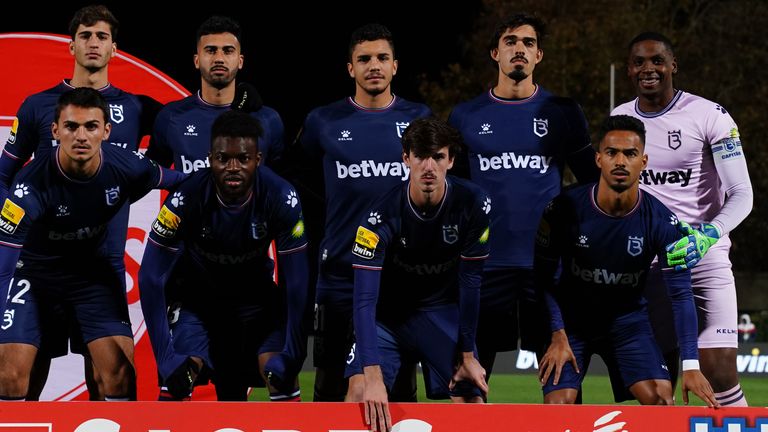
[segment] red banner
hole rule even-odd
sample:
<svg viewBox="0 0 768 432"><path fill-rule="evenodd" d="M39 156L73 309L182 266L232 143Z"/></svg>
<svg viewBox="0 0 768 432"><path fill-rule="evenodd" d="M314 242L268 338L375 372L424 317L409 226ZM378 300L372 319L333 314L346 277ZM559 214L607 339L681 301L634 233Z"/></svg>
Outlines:
<svg viewBox="0 0 768 432"><path fill-rule="evenodd" d="M179 403L145 402L109 403L74 402L66 403L45 402L31 403L0 403L0 432L280 432L362 432L367 430L363 418L362 405L338 403L227 403L203 402ZM511 431L602 432L625 431L760 432L768 430L768 411L764 408L730 408L715 410L702 407L658 407L591 405L575 406L495 404L478 405L430 404L392 404L393 432L428 432L459 431L506 432Z"/></svg>

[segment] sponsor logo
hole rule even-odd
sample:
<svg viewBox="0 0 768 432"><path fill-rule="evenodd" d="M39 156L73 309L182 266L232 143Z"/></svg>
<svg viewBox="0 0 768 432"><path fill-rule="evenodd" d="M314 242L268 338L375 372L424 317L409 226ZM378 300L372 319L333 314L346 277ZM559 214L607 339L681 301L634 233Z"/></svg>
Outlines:
<svg viewBox="0 0 768 432"><path fill-rule="evenodd" d="M458 223L453 225L443 225L442 228L443 239L445 243L450 244L455 244L459 237Z"/></svg>
<svg viewBox="0 0 768 432"><path fill-rule="evenodd" d="M513 152L504 152L500 155L487 157L481 154L477 154L480 171L508 169L532 169L537 170L542 174L546 173L550 165L552 158L544 155L532 155L524 154L518 155Z"/></svg>
<svg viewBox="0 0 768 432"><path fill-rule="evenodd" d="M179 226L180 222L180 217L167 208L164 204L152 226L152 230L159 235L163 237L170 238L174 237Z"/></svg>
<svg viewBox="0 0 768 432"><path fill-rule="evenodd" d="M199 160L190 160L185 158L183 154L182 156L181 154L182 170L185 174L189 174L203 168L210 168L210 163L208 158L203 159Z"/></svg>
<svg viewBox="0 0 768 432"><path fill-rule="evenodd" d="M186 132L185 131L183 135L186 136L198 136L198 133L195 132L196 128L196 126L192 124L185 126Z"/></svg>
<svg viewBox="0 0 768 432"><path fill-rule="evenodd" d="M589 248L589 245L587 244L588 240L588 237L585 235L580 235L578 238L578 243L576 243L577 248L578 247L585 248Z"/></svg>
<svg viewBox="0 0 768 432"><path fill-rule="evenodd" d="M242 264L255 258L261 256L265 256L266 250L262 248L255 249L242 254L225 254L210 252L204 249L198 243L193 243L193 249L195 253L214 263L224 265L233 265Z"/></svg>
<svg viewBox="0 0 768 432"><path fill-rule="evenodd" d="M487 242L489 238L489 227L486 227L486 228L481 235L479 239L478 238L479 243L483 244L487 243Z"/></svg>
<svg viewBox="0 0 768 432"><path fill-rule="evenodd" d="M396 131L399 138L402 138L402 134L404 133L406 129L409 125L409 122L397 122L395 123L396 129Z"/></svg>
<svg viewBox="0 0 768 432"><path fill-rule="evenodd" d="M374 256L374 252L379 241L379 236L374 232L364 227L360 226L357 231L355 243L353 247L353 254L364 259L372 259Z"/></svg>
<svg viewBox="0 0 768 432"><path fill-rule="evenodd" d="M350 137L351 133L349 130L342 130L340 133L341 136L336 140L341 141L351 141L354 139Z"/></svg>
<svg viewBox="0 0 768 432"><path fill-rule="evenodd" d="M671 214L673 215L670 215L670 224L673 225L678 225L679 221L679 220L675 214Z"/></svg>
<svg viewBox="0 0 768 432"><path fill-rule="evenodd" d="M303 220L299 220L294 226L291 231L291 234L293 238L297 239L301 238L304 234L305 230L305 226Z"/></svg>
<svg viewBox="0 0 768 432"><path fill-rule="evenodd" d="M425 264L410 264L402 261L398 254L393 254L393 263L406 272L423 276L424 275L438 275L450 271L455 268L458 260L457 256L443 263Z"/></svg>
<svg viewBox="0 0 768 432"><path fill-rule="evenodd" d="M29 194L28 186L27 186L22 183L21 184L17 184L14 191L14 195L19 198L23 198L24 196Z"/></svg>
<svg viewBox="0 0 768 432"><path fill-rule="evenodd" d="M123 122L125 119L123 105L109 104L110 113L110 117L113 123L119 124Z"/></svg>
<svg viewBox="0 0 768 432"><path fill-rule="evenodd" d="M668 131L668 145L671 149L676 150L682 145L682 137L681 130L674 131Z"/></svg>
<svg viewBox="0 0 768 432"><path fill-rule="evenodd" d="M616 411L612 411L600 417L593 423L593 427L595 428L593 432L622 431L627 431L632 430L628 427L626 427L626 422L622 421L613 421L623 412L617 410Z"/></svg>
<svg viewBox="0 0 768 432"><path fill-rule="evenodd" d="M80 228L74 231L68 232L49 231L48 235L48 239L53 240L61 240L65 241L76 240L84 240L91 239L103 233L106 229L106 225L100 225L95 227L88 227Z"/></svg>
<svg viewBox="0 0 768 432"><path fill-rule="evenodd" d="M295 191L291 190L286 196L287 197L286 204L293 208L298 204L298 199L297 195Z"/></svg>
<svg viewBox="0 0 768 432"><path fill-rule="evenodd" d="M715 107L715 109L723 114L727 114L727 112L725 108L720 105L716 104Z"/></svg>
<svg viewBox="0 0 768 432"><path fill-rule="evenodd" d="M56 217L62 217L69 216L70 212L69 214L68 207L65 205L58 205L56 213Z"/></svg>
<svg viewBox="0 0 768 432"><path fill-rule="evenodd" d="M109 189L105 189L106 202L108 206L113 206L119 203L120 197L120 188L121 187L117 186Z"/></svg>
<svg viewBox="0 0 768 432"><path fill-rule="evenodd" d="M737 369L739 373L768 373L768 355L761 355L759 348L756 347L752 349L750 354L739 354L737 357Z"/></svg>
<svg viewBox="0 0 768 432"><path fill-rule="evenodd" d="M184 205L184 196L180 193L182 192L174 192L171 199L170 203L175 207L179 207L183 205Z"/></svg>
<svg viewBox="0 0 768 432"><path fill-rule="evenodd" d="M486 197L482 205L482 210L486 213L484 214L489 214L491 210L491 199L490 197Z"/></svg>
<svg viewBox="0 0 768 432"><path fill-rule="evenodd" d="M548 132L548 119L541 119L533 118L533 131L536 135L540 137L544 137Z"/></svg>
<svg viewBox="0 0 768 432"><path fill-rule="evenodd" d="M9 136L6 142L6 145L11 145L15 144L17 131L18 129L18 118L14 118L14 119L10 132Z"/></svg>
<svg viewBox="0 0 768 432"><path fill-rule="evenodd" d="M715 418L709 417L691 417L689 432L759 432L768 430L768 418L755 418L755 428L748 427L748 418L744 417L725 417L722 421L722 427L715 426Z"/></svg>
<svg viewBox="0 0 768 432"><path fill-rule="evenodd" d="M404 162L375 162L372 160L364 160L357 164L353 163L348 165L343 164L336 160L337 178L342 179L346 178L375 177L385 177L387 176L398 177L403 181L407 180L410 171Z"/></svg>
<svg viewBox="0 0 768 432"><path fill-rule="evenodd" d="M6 199L0 212L0 230L9 234L13 234L14 233L25 214L25 210L8 199Z"/></svg>
<svg viewBox="0 0 768 432"><path fill-rule="evenodd" d="M109 144L120 148L127 149L128 143L110 142Z"/></svg>
<svg viewBox="0 0 768 432"><path fill-rule="evenodd" d="M628 236L627 251L631 256L637 256L641 254L643 250L643 246L644 238L640 237Z"/></svg>
<svg viewBox="0 0 768 432"><path fill-rule="evenodd" d="M377 213L379 212L370 212L368 217L367 222L373 226L377 225L375 224L381 223L381 216Z"/></svg>
<svg viewBox="0 0 768 432"><path fill-rule="evenodd" d="M643 270L634 273L612 272L605 269L596 268L594 269L583 269L577 265L575 258L573 259L570 268L572 275L586 282L609 285L630 285L635 288L639 283L641 277L644 272Z"/></svg>
<svg viewBox="0 0 768 432"><path fill-rule="evenodd" d="M478 133L478 135L482 135L493 134L493 129L492 131L491 126L489 123L485 123L481 125L480 129L481 129Z"/></svg>
<svg viewBox="0 0 768 432"><path fill-rule="evenodd" d="M690 182L692 174L692 170L690 168L684 171L683 170L667 171L655 171L651 169L643 170L640 179L641 183L648 185L678 184L679 183L681 187L687 186Z"/></svg>

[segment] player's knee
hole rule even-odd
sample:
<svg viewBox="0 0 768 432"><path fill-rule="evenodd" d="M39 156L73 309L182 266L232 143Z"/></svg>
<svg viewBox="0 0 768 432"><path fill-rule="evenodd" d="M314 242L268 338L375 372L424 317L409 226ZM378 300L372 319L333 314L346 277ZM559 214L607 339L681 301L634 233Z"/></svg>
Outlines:
<svg viewBox="0 0 768 432"><path fill-rule="evenodd" d="M132 391L135 386L135 372L133 367L129 362L124 361L107 371L102 371L100 373L102 384L99 388L102 389L105 395L129 395L136 392Z"/></svg>
<svg viewBox="0 0 768 432"><path fill-rule="evenodd" d="M29 389L29 373L19 369L6 366L0 367L0 394L13 398L24 397L26 396Z"/></svg>

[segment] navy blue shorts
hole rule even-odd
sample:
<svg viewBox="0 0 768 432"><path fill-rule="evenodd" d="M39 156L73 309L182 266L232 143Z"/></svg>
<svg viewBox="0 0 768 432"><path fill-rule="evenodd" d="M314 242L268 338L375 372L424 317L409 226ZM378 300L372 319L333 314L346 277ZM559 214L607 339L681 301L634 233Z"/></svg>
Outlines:
<svg viewBox="0 0 768 432"><path fill-rule="evenodd" d="M332 290L318 290L315 307L314 324L313 357L313 366L321 368L343 367L345 361L354 341L354 336L352 320L352 305L351 296L347 295L348 299L343 298L344 296Z"/></svg>
<svg viewBox="0 0 768 432"><path fill-rule="evenodd" d="M0 326L0 343L22 343L36 346L42 354L52 358L67 354L67 341L71 333L76 332L73 341L86 344L101 337L116 336L133 337L125 292L112 269L102 266L89 267L85 259L80 268L62 269L60 265L34 266L23 266L17 270L10 288L8 301L3 322Z"/></svg>
<svg viewBox="0 0 768 432"><path fill-rule="evenodd" d="M457 305L448 305L425 311L416 311L406 319L395 323L387 323L377 322L377 341L384 383L390 392L402 362L421 362L424 375L426 395L430 399L447 399L451 396L470 397L482 395L481 391L475 385L458 385L453 391L449 390L449 384L454 373L460 353L458 351L458 329L459 317ZM354 346L348 357L345 375L350 376L363 373L362 366L354 351Z"/></svg>
<svg viewBox="0 0 768 432"><path fill-rule="evenodd" d="M482 352L488 351L497 352L511 351L518 348L518 340L520 340L520 348L539 353L550 338L548 315L543 306L537 303L532 270L522 268L484 271L482 279L480 309L477 332L477 347Z"/></svg>
<svg viewBox="0 0 768 432"><path fill-rule="evenodd" d="M617 318L608 332L591 335L583 333L568 333L569 343L582 373L576 374L570 362L564 365L558 385L553 385L554 374L543 388L544 394L563 388L580 389L588 368L592 354L600 355L609 371L615 402L621 402L632 397L628 390L632 385L640 381L656 379L670 379L663 357L653 335L647 312L643 310L630 313ZM568 329L566 323L566 334Z"/></svg>

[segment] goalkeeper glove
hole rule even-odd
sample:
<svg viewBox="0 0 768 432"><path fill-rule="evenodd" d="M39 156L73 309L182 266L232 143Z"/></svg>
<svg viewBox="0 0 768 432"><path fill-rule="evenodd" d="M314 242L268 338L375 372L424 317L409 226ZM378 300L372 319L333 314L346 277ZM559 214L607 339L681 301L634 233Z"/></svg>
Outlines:
<svg viewBox="0 0 768 432"><path fill-rule="evenodd" d="M711 246L715 244L719 239L721 235L716 226L712 224L702 224L696 229L684 221L679 221L677 226L679 231L686 236L666 246L668 265L678 271L680 271L693 268L705 255Z"/></svg>
<svg viewBox="0 0 768 432"><path fill-rule="evenodd" d="M264 105L261 97L254 86L245 82L237 83L235 96L230 106L231 110L236 110L248 113L257 111Z"/></svg>

